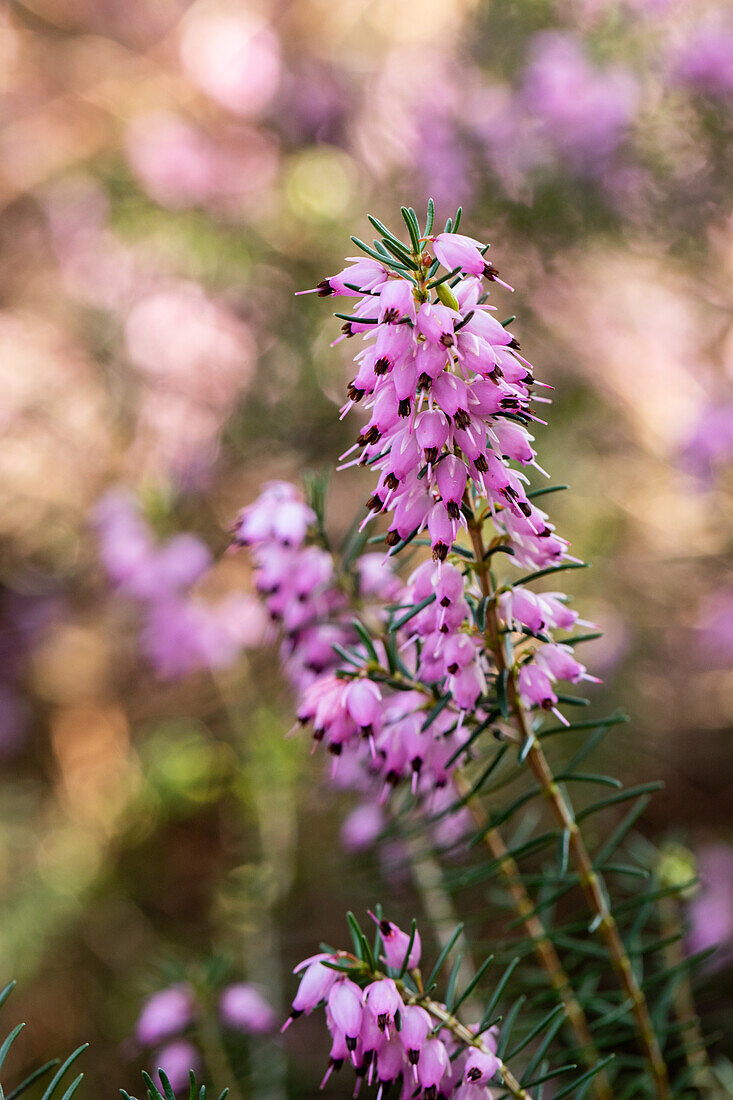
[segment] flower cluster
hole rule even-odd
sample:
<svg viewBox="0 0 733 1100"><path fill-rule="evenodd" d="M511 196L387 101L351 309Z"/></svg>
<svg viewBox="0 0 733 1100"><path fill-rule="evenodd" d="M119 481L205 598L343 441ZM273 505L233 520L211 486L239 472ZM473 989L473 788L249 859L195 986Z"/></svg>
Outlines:
<svg viewBox="0 0 733 1100"><path fill-rule="evenodd" d="M356 636L345 614L349 609L349 595L338 575L332 554L315 541L315 514L292 484L282 481L265 483L259 498L238 515L233 532L233 545L249 547L256 565L255 588L263 598L271 620L277 624L283 633L281 656L290 681L300 694L338 667L340 659L333 647L351 644ZM396 592L396 580L391 570L382 568L381 554L366 554L359 557L352 580L352 590L355 596L388 601Z"/></svg>
<svg viewBox="0 0 733 1100"><path fill-rule="evenodd" d="M346 567L322 544L315 515L292 485L273 481L237 519L234 542L251 547L256 563L256 586L283 632L282 659L298 694L297 718L333 756L333 778L385 802L396 786L407 784L438 821L450 817L452 771L463 762L474 728L491 726L506 709L499 700L496 644L487 644L486 615L511 657L517 693L525 707L554 711L561 721L555 682L594 680L575 656L566 636L581 621L561 592L534 593L527 582L501 585L488 598L478 576L485 560L474 544L473 568L466 567L467 550L454 544L462 523L481 541L484 522L491 517L497 532L490 548L503 550L512 563L543 570L568 559L567 542L557 536L528 494L526 476L510 463L538 465L527 427L534 377L505 329L490 317L479 289L482 275L496 282L497 274L474 239L448 232L420 240L420 249L399 245L406 263L368 258L319 284L321 295L360 293L360 302L344 329L377 333L358 357L360 364L347 407L366 398L372 417L360 436L361 458L381 471L368 513L392 512L387 542L394 549L427 526L434 557L419 564L402 585L394 575L391 555L365 554ZM356 847L380 829L380 814L365 808L356 823ZM451 278L436 281L441 263ZM427 251L428 239L434 244L435 260Z"/></svg>
<svg viewBox="0 0 733 1100"><path fill-rule="evenodd" d="M135 1026L135 1039L141 1047L155 1049L155 1062L168 1076L174 1091L188 1087L190 1069L197 1070L202 1062L195 1044L188 1035L200 1014L193 989L187 983L179 983L154 993L144 1004ZM228 985L219 995L218 1010L221 1023L227 1028L244 1035L261 1035L271 1033L276 1027L275 1013L257 988L249 983L241 982Z"/></svg>
<svg viewBox="0 0 733 1100"><path fill-rule="evenodd" d="M387 542L392 548L427 527L435 560L444 560L455 541L467 493L484 498L521 565L539 569L566 558L568 543L555 534L546 514L528 499L526 475L509 464L537 465L529 424L540 419L530 408L536 379L513 334L494 317L481 279L500 283L495 267L485 259L486 245L458 233L441 233L420 243L432 243L434 257L425 249L407 266L396 269L372 258L360 259L319 285L318 293L349 296L359 299L342 329L347 337L363 334L367 345L355 356L358 366L342 416L358 401L370 410L370 418L351 451L360 451L348 464L368 465L380 473L369 502L370 516L391 513Z"/></svg>
<svg viewBox="0 0 733 1100"><path fill-rule="evenodd" d="M205 601L193 594L193 586L211 567L211 555L203 541L189 531L177 534L159 544L142 516L133 497L122 491L109 491L96 506L94 520L100 544L100 555L104 568L117 591L135 600L141 609L142 621L140 640L142 651L161 677L172 679L206 668L225 668L234 663L244 647L256 645L262 640L265 621L257 601L243 594L230 594L217 603Z"/></svg>
<svg viewBox="0 0 733 1100"><path fill-rule="evenodd" d="M392 601L408 606L434 591L431 580L437 566L428 560L413 573L405 589L381 554L367 553L358 557L348 573L341 572L333 555L313 542L315 515L292 485L278 481L265 486L259 498L239 515L234 532L235 543L249 546L256 562L255 586L265 600L266 607L283 632L281 656L285 670L298 695L297 714L300 725L311 725L315 742L324 744L334 759L333 777L342 785L368 795L379 791L382 802L401 783L410 783L414 793L433 797L435 813L443 809L452 761L461 745L459 706L474 711L481 688L479 665L468 658L477 652L475 643L457 630L468 616L461 573L447 562L435 580L439 600L411 620L412 635L398 634L402 647L425 636L405 659L413 666L414 690L396 690L369 677L375 673L372 655L352 624L357 605L362 615L371 600L377 628L386 624L384 605ZM446 678L454 684L455 706L442 710L426 728L426 715L436 701L418 679L418 661L424 679ZM430 645L437 649L441 641L448 643L445 653L433 656L434 676L427 667ZM383 642L374 638L379 667L388 665ZM368 836L381 827L372 810L367 823ZM468 641L468 655L461 639Z"/></svg>
<svg viewBox="0 0 733 1100"><path fill-rule="evenodd" d="M421 993L419 983L420 939L416 931L411 937L392 922L374 917L378 924L382 970L347 952L321 953L302 961L294 971L302 976L284 1031L293 1020L324 1004L331 1045L328 1068L322 1082L322 1088L332 1073L351 1061L359 1087L362 1081L379 1083L378 1097L391 1088L403 1088L401 1096L466 1100L489 1100L488 1084L498 1073L502 1064L497 1054L498 1029L470 1031L458 1023L443 1006ZM398 976L407 971L405 981Z"/></svg>

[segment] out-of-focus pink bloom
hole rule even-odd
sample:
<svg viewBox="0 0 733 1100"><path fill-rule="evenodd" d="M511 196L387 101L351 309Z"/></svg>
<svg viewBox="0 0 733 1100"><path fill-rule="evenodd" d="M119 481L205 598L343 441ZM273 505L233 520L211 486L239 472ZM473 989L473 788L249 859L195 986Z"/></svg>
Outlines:
<svg viewBox="0 0 733 1100"><path fill-rule="evenodd" d="M271 102L278 88L280 77L280 53L279 42L274 30L257 15L238 5L219 9L195 4L184 23L180 44L180 56L183 67L194 82L209 96L225 108L239 115L252 116L258 114Z"/></svg>
<svg viewBox="0 0 733 1100"><path fill-rule="evenodd" d="M132 249L123 243L110 232L107 225L109 212L107 196L97 181L88 176L76 176L56 182L45 189L42 199L63 281L70 293L103 309L116 310L126 307L139 288L142 276Z"/></svg>
<svg viewBox="0 0 733 1100"><path fill-rule="evenodd" d="M713 98L728 99L733 97L733 23L720 26L709 24L697 27L688 34L673 60L672 68L673 78L693 91Z"/></svg>
<svg viewBox="0 0 733 1100"><path fill-rule="evenodd" d="M144 295L132 306L125 325L125 344L131 361L150 381L181 392L217 407L225 406L247 385L253 368L254 345L250 329L230 311L210 299L198 284L187 282L169 282Z"/></svg>
<svg viewBox="0 0 733 1100"><path fill-rule="evenodd" d="M699 654L707 663L712 662L715 667L728 668L733 660L733 585L715 592L703 600L698 617L697 646Z"/></svg>
<svg viewBox="0 0 733 1100"><path fill-rule="evenodd" d="M248 983L236 983L227 987L221 995L219 1006L222 1019L229 1026L246 1034L265 1034L275 1030L277 1022L275 1012L256 987Z"/></svg>
<svg viewBox="0 0 733 1100"><path fill-rule="evenodd" d="M572 170L597 175L616 151L634 119L638 97L638 85L631 72L620 66L594 67L589 63L577 37L561 31L545 31L535 36L531 46L529 63L525 72L520 97L528 113L537 120L544 136L561 157L566 157Z"/></svg>
<svg viewBox="0 0 733 1100"><path fill-rule="evenodd" d="M150 530L140 514L134 497L123 490L111 490L98 503L94 511L94 519L100 542L100 555L107 574L120 590L138 599L158 600L189 587L204 573L211 563L211 555L202 540L193 534L185 532L175 535L162 545L156 545Z"/></svg>
<svg viewBox="0 0 733 1100"><path fill-rule="evenodd" d="M303 144L310 142L326 142L332 145L339 145L343 143L353 98L347 85L344 72L326 64L307 59L302 64L290 65L283 75L281 92L277 105L280 124L284 129L289 139Z"/></svg>
<svg viewBox="0 0 733 1100"><path fill-rule="evenodd" d="M719 950L710 960L712 965L721 964L729 958L733 947L733 849L724 844L715 844L701 848L697 854L698 871L701 882L700 891L690 904L689 910L690 930L688 940L689 951L694 952L717 946Z"/></svg>
<svg viewBox="0 0 733 1100"><path fill-rule="evenodd" d="M243 646L257 644L263 639L267 621L257 600L243 595L233 594L218 604L210 604L198 599L181 597L173 597L154 602L149 607L146 621L141 632L141 647L161 678L174 679L203 668L218 669L229 667L238 657Z"/></svg>
<svg viewBox="0 0 733 1100"><path fill-rule="evenodd" d="M184 1040L180 1040L167 1045L159 1051L154 1063L155 1070L160 1069L166 1074L175 1093L188 1091L190 1070L198 1071L200 1067L200 1057L198 1051L192 1043ZM158 1074L154 1071L151 1075L155 1079Z"/></svg>
<svg viewBox="0 0 733 1100"><path fill-rule="evenodd" d="M343 847L350 852L358 852L363 851L373 846L384 827L385 822L383 812L379 804L375 801L369 801L355 808L346 818L342 826L340 836Z"/></svg>
<svg viewBox="0 0 733 1100"><path fill-rule="evenodd" d="M193 1002L190 989L185 985L176 985L156 993L147 1000L141 1012L136 1025L136 1037L141 1044L148 1046L154 1045L165 1039L184 1031L193 1019Z"/></svg>
<svg viewBox="0 0 733 1100"><path fill-rule="evenodd" d="M688 438L680 454L681 466L710 488L719 474L730 468L733 463L733 402L710 405L703 410L692 432Z"/></svg>
<svg viewBox="0 0 733 1100"><path fill-rule="evenodd" d="M129 126L125 139L125 148L130 165L144 191L156 202L171 209L182 209L202 205L215 208L238 209L241 202L271 184L276 167L277 155L274 139L267 134L249 129L219 140L216 134L210 135L179 116L165 112L153 112L137 117Z"/></svg>
<svg viewBox="0 0 733 1100"><path fill-rule="evenodd" d="M128 158L131 166L146 192L161 205L176 209L203 203L215 193L217 177L216 151L205 135L182 119L172 114L155 112L135 119L127 131L125 143Z"/></svg>

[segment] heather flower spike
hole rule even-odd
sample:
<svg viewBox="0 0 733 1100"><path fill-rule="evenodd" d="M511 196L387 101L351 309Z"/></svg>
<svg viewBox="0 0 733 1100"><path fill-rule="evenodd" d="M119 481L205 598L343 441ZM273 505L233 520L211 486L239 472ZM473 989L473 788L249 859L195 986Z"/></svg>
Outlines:
<svg viewBox="0 0 733 1100"><path fill-rule="evenodd" d="M480 841L489 849L493 873L505 876L513 904L573 1030L574 1057L581 1055L598 1100L614 1097L586 1015L587 985L576 992L517 865L492 820L505 821L501 790L527 771L534 789L516 799L508 820L530 799L542 796L558 828L519 846L534 855L557 836L558 852L552 874L563 897L572 890L587 908L577 926L600 938L628 1013L611 1015L628 1046L636 1036L648 1078L643 1087L620 1068L626 1096L652 1086L658 1100L670 1100L669 1074L647 999L610 906L608 853L595 864L567 794L567 779L608 785L609 779L576 771L585 746L556 780L544 751L544 736L571 729L605 729L620 719L570 724L565 708L585 701L564 693L563 683L597 682L575 651L596 630L545 577L582 566L537 500L557 487L531 488L530 470L548 476L538 460L536 402L549 403L511 327L489 297L505 288L481 241L455 232L461 214L434 235L432 206L423 234L413 211L402 209L411 240L406 244L371 218L383 241L316 289L322 294L350 297L341 335L358 349L342 417L357 411L362 425L340 468L362 466L372 480L359 530L381 518L387 554L333 550L325 544L322 505L312 508L294 486L271 482L239 518L234 540L253 552L257 588L282 637L281 660L297 695L297 720L332 757L331 781L359 797L341 835L350 851L368 847L391 822L399 833L403 814L432 833L436 852L460 859ZM420 936L372 913L378 932L374 953L359 930L354 953L339 951L305 960L289 1021L324 1004L332 1048L325 1080L348 1060L360 1082L378 1083L380 1094L396 1084L411 1098L486 1100L496 1079L517 1100L530 1096L509 1071L489 1016L472 1030L451 1012L459 966L455 966L446 1005L422 987ZM623 793L584 808L583 817L623 800ZM399 572L400 553L409 545L411 566ZM503 743L486 763L492 736ZM499 764L506 774L488 780Z"/></svg>
<svg viewBox="0 0 733 1100"><path fill-rule="evenodd" d="M393 953L406 935L389 920L378 920L380 933L391 954L384 971L368 952L356 954L340 950L327 957L317 956L296 968L303 975L289 1020L300 1014L295 1005L303 1003L302 990L313 967L329 961L333 978L329 991L321 997L331 1041L328 1065L321 1086L349 1060L354 1068L357 1094L362 1081L378 1082L380 1098L389 1086L403 1086L403 1095L430 1100L464 1096L466 1087L476 1085L475 1100L488 1100L488 1094L477 1089L497 1077L515 1097L529 1098L529 1093L521 1093L518 1081L497 1054L497 1027L482 1031L465 1026L409 974L419 960L419 947L403 978L403 962ZM415 931L414 944L419 945L419 935ZM354 926L365 943L357 922Z"/></svg>

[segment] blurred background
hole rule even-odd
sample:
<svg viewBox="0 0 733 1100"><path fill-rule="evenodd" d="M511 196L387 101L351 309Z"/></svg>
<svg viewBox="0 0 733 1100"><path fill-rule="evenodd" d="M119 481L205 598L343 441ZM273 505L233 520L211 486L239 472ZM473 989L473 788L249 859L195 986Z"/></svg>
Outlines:
<svg viewBox="0 0 733 1100"><path fill-rule="evenodd" d="M732 982L723 969L733 938L733 827L730 814L733 597L730 568L733 431L733 14L724 0L424 0L418 5L366 0L7 0L0 10L0 295L0 647L0 976L20 979L14 1017L32 1019L20 1060L28 1065L89 1038L85 1069L95 1088L137 1087L137 1070L155 1059L134 1031L141 1004L154 990L185 980L202 993L242 979L255 984L280 1017L293 989L288 969L325 937L343 942L343 911L388 899L397 917L415 908L395 853L370 851L362 828L338 838L351 801L330 791L305 742L285 739L292 703L252 589L246 555L225 555L231 520L267 477L301 478L304 467L329 469L354 436L355 423L336 419L348 368L328 303L292 295L342 267L352 233L367 238L366 209L396 229L400 202L422 209L432 195L442 220L463 204L465 232L492 241L492 260L518 291L506 304L539 377L556 386L550 429L539 434L540 461L573 492L552 496L552 518L592 569L571 575L578 608L606 632L586 650L587 663L604 681L593 706L621 706L634 717L607 744L608 763L630 781L661 777L667 783L642 820L648 836L695 851L703 884L689 905L696 945L722 943L707 1003L721 1014ZM246 1066L246 1096L310 1096L326 1053L323 1035L305 1025L282 1046L271 1038L253 1047L204 1026L194 1044L216 1080L222 1057ZM353 471L335 476L329 492L330 524L343 532L371 479ZM145 585L128 583L131 561L152 562Z"/></svg>

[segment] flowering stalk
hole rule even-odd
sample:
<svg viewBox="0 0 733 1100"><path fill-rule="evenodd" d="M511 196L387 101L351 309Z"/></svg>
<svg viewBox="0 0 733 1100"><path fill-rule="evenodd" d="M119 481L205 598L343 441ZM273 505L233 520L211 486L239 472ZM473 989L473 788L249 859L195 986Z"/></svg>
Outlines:
<svg viewBox="0 0 733 1100"><path fill-rule="evenodd" d="M606 887L585 846L569 800L555 780L537 736L538 716L550 711L567 726L553 682L594 680L575 657L571 639L558 639L553 632L570 630L579 620L561 593L534 593L527 584L541 576L581 565L535 502L522 467L539 466L528 426L541 420L534 410L536 379L508 325L495 319L481 279L502 283L479 241L456 233L461 211L442 233L434 234L432 205L423 235L413 211L402 208L411 241L407 246L375 219L369 219L382 236L372 248L353 240L368 255L319 285L318 293L358 299L349 313L337 313L344 322L342 339L360 335L366 346L356 355L357 369L341 414L363 401L371 417L345 458L379 474L364 523L383 512L390 517L386 541L392 555L426 531L436 567L420 566L409 580L402 606L413 606L409 614L389 624L393 636L411 620L410 632L398 650L413 647L408 678L433 687L441 738L460 741L442 773L459 757L463 722L485 726L499 716L515 730L512 736L561 828L566 858L573 862L584 894L632 1012L657 1096L664 1100L670 1095L667 1071L643 991L633 969L608 903ZM423 748L395 741L396 727L408 717L403 704L396 718L382 712L379 688L358 688L372 699L367 726L380 722L389 782L399 780L405 756L413 765L413 790L419 791L421 778L415 781L416 758L423 767ZM519 583L494 584L489 560L501 553L531 573ZM316 705L304 715L322 723L328 740L330 720ZM487 547L482 532L490 519L496 532ZM466 530L473 554L457 542L461 527ZM387 654L392 682L396 683L394 654ZM347 675L378 679L367 668Z"/></svg>
<svg viewBox="0 0 733 1100"><path fill-rule="evenodd" d="M332 1043L329 1065L323 1083L348 1060L354 1065L358 1091L361 1080L379 1081L379 1099L385 1089L404 1083L410 1095L429 1100L454 1096L459 1100L489 1100L488 1083L497 1076L515 1100L530 1100L530 1095L498 1054L499 1029L487 1023L494 1004L484 1020L471 1028L462 1023L451 1008L431 996L433 981L443 959L438 961L425 988L420 968L421 942L414 923L409 935L390 921L376 917L378 936L373 950L352 914L348 915L357 954L342 950L324 951L303 961L294 971L301 974L300 985L284 1030L298 1017L324 1004ZM450 1003L460 1004L467 994L457 999L452 991L448 996Z"/></svg>
<svg viewBox="0 0 733 1100"><path fill-rule="evenodd" d="M290 485L270 483L257 501L240 515L236 528L236 539L253 547L258 567L255 584L265 596L271 614L285 633L282 656L295 688L312 685L311 678L344 664L337 651L328 648L338 639L341 643L359 641L345 623L356 612L364 613L366 598L396 593L396 580L384 562L378 571L372 554L357 559L350 577L336 557L318 548L308 549L306 539L313 536L316 516ZM563 1003L568 1021L587 1066L596 1066L600 1060L584 1012L576 997L554 946L524 886L516 864L509 853L498 829L487 827L488 818L478 798L470 796L470 783L460 769L453 771L453 787L481 831L484 843L497 861L514 906L532 940L539 961ZM435 868L425 874L426 847L423 843L413 855L413 871L433 925L437 905ZM294 606L288 588L293 578L307 576L313 553L318 555L320 584L312 588L313 595L306 600L303 580L299 580L299 597ZM422 694L422 708L429 711L433 696L420 682L398 673L403 686ZM598 1100L609 1100L611 1093L606 1073L600 1070L591 1082ZM363 671L372 678L389 678L390 670L372 662ZM287 513L273 506L288 501ZM389 641L386 632L379 635L382 646ZM362 651L360 655L366 663L370 655ZM304 670L302 652L310 666ZM441 915L446 915L445 905L440 902ZM326 663L318 665L318 656ZM350 594L346 603L344 593Z"/></svg>

